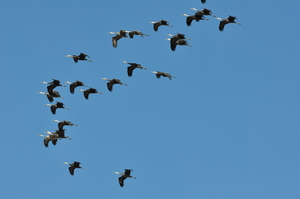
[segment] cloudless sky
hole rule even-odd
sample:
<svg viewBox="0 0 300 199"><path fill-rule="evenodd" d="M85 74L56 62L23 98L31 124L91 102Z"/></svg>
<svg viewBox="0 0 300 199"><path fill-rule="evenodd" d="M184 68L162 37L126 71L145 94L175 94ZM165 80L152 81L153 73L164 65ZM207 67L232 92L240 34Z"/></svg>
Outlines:
<svg viewBox="0 0 300 199"><path fill-rule="evenodd" d="M29 198L33 199L48 198L83 198L178 199L195 198L218 199L295 199L300 198L299 113L300 89L299 82L299 30L298 23L299 1L293 0L288 2L272 1L207 0L203 5L200 0L130 1L39 1L3 0L1 6L1 82L2 88L1 111L2 130L0 142L1 174L0 198ZM66 99L54 99L65 104L70 110L58 109L55 116L50 111L46 96L36 93L48 91L42 81L51 82L53 78L63 82L80 80L104 94L91 94L87 101L78 87L73 95L66 86L55 88ZM193 22L189 28L181 14L194 15L193 7L198 9L209 8L217 17L226 18L230 15L236 16L242 25L228 24L222 33L218 29L220 20L207 16L208 21ZM37 135L57 129L57 124L53 119L70 121L79 126L65 127L66 133L73 140L59 140L55 147L50 143L47 149L43 144L43 138ZM141 31L151 36L120 39L117 48L112 47L110 31L117 33L120 29ZM184 33L192 47L178 46L175 52L171 51L167 34ZM114 171L123 173L124 169L133 169L132 175L138 179L126 179L123 189L118 185L118 176ZM108 92L104 78L117 78L129 86L115 85L113 92ZM70 175L64 162L79 161L86 170L76 169L74 177ZM120 61L139 63L148 70L135 69L131 78L126 75L127 65ZM93 62L80 61L75 63L64 55L76 55L82 52L88 54ZM149 21L158 21L162 19L168 20L173 27L161 26L156 33ZM157 79L151 71L163 71L177 77L171 81L164 77Z"/></svg>

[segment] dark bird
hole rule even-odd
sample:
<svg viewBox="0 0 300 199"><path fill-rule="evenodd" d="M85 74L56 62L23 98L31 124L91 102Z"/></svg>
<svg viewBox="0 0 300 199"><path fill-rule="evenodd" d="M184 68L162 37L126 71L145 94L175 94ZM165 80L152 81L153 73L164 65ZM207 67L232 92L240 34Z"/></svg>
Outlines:
<svg viewBox="0 0 300 199"><path fill-rule="evenodd" d="M76 82L72 82L66 81L65 83L71 84L70 85L69 89L72 95L73 93L74 95L75 88L81 86L85 86L87 85L83 85L85 84L81 81L76 80Z"/></svg>
<svg viewBox="0 0 300 199"><path fill-rule="evenodd" d="M162 25L168 26L170 27L174 27L170 25L169 24L169 22L165 20L160 20L162 21L155 22L151 21L150 23L155 24L153 25L154 31L158 31L158 27Z"/></svg>
<svg viewBox="0 0 300 199"><path fill-rule="evenodd" d="M125 172L123 173L113 172L122 176L117 179L119 179L119 183L122 188L124 185L124 180L127 178L131 178L135 179L137 178L130 175L131 171L134 171L131 169L125 169Z"/></svg>
<svg viewBox="0 0 300 199"><path fill-rule="evenodd" d="M86 90L81 89L78 91L83 91L84 96L87 100L89 98L89 94L94 93L103 94L99 92L94 88L90 88Z"/></svg>
<svg viewBox="0 0 300 199"><path fill-rule="evenodd" d="M220 22L219 26L219 30L222 31L224 30L225 25L231 23L235 23L241 25L241 23L235 22L236 21L234 20L238 18L229 15L229 17L225 19L219 18L215 18L222 21Z"/></svg>
<svg viewBox="0 0 300 199"><path fill-rule="evenodd" d="M47 93L42 92L38 92L39 94L43 94L46 95L46 96L50 102L53 102L55 100L52 98L60 98L64 99L64 98L60 96L59 92L55 91L52 91L52 95L47 92Z"/></svg>
<svg viewBox="0 0 300 199"><path fill-rule="evenodd" d="M192 21L195 20L198 22L201 20L207 20L209 19L205 19L203 15L196 15L198 14L192 15L182 14L182 15L187 17L186 22L187 26L191 26Z"/></svg>
<svg viewBox="0 0 300 199"><path fill-rule="evenodd" d="M135 63L129 63L125 61L121 61L124 63L126 63L130 65L131 66L127 67L127 73L129 77L131 77L134 69L138 68L141 69L148 69L143 67L139 64Z"/></svg>
<svg viewBox="0 0 300 199"><path fill-rule="evenodd" d="M46 132L47 133L50 135L40 135L38 136L45 137L44 142L45 147L48 147L48 144L51 140L52 142L53 143L51 144L56 145L58 138L56 134L52 134L50 131L50 133Z"/></svg>
<svg viewBox="0 0 300 199"><path fill-rule="evenodd" d="M86 57L90 58L91 57L86 54L82 53L79 54L81 55L66 55L66 57L72 57L75 63L79 62L77 61L79 60L83 60L91 62L93 61L86 59Z"/></svg>
<svg viewBox="0 0 300 199"><path fill-rule="evenodd" d="M65 136L65 129L58 129L60 130L56 130L53 134L58 135L56 136L60 139L67 139L71 140L72 139L68 136Z"/></svg>
<svg viewBox="0 0 300 199"><path fill-rule="evenodd" d="M64 162L62 163L65 164L70 165L69 170L70 174L73 175L74 175L74 171L76 168L80 168L85 170L85 168L83 168L80 166L78 166L82 163L74 161L74 163L70 163Z"/></svg>
<svg viewBox="0 0 300 199"><path fill-rule="evenodd" d="M156 74L156 77L159 78L162 76L164 77L168 77L171 81L172 79L173 78L177 78L173 76L172 76L168 73L162 72L156 71L158 72L154 71L152 71L150 72Z"/></svg>
<svg viewBox="0 0 300 199"><path fill-rule="evenodd" d="M143 37L144 36L150 36L139 31L135 30L136 31L129 31L129 33L128 33L130 38L134 38L134 35L139 35Z"/></svg>
<svg viewBox="0 0 300 199"><path fill-rule="evenodd" d="M191 8L192 10L197 11L195 14L195 15L202 16L204 15L209 16L215 17L217 16L213 15L211 10L206 8L202 9L204 10L199 10L195 8Z"/></svg>
<svg viewBox="0 0 300 199"><path fill-rule="evenodd" d="M116 78L112 79L102 78L101 79L109 81L107 84L107 87L109 91L112 91L113 89L113 85L115 84L126 85L126 86L128 85L123 83L118 79L114 79Z"/></svg>
<svg viewBox="0 0 300 199"><path fill-rule="evenodd" d="M124 37L129 37L125 34L129 32L130 31L123 30L121 28L119 32L109 32L110 34L114 34L117 36L112 37L112 44L115 49L117 46L117 44L118 40Z"/></svg>
<svg viewBox="0 0 300 199"><path fill-rule="evenodd" d="M55 104L50 105L52 104L44 104L51 107L50 108L50 109L53 114L56 114L56 109L59 108L65 109L69 110L69 108L65 108L63 103L59 102L58 102Z"/></svg>
<svg viewBox="0 0 300 199"><path fill-rule="evenodd" d="M176 35L167 34L167 35L173 37L169 39L166 40L170 40L170 46L172 51L175 51L176 50L176 46L179 45L177 41L182 39L186 39L191 40L187 38L185 38L185 35L180 33L179 33Z"/></svg>
<svg viewBox="0 0 300 199"><path fill-rule="evenodd" d="M64 120L64 121L53 120L53 121L58 122L58 128L59 130L63 130L63 127L66 126L79 126L76 124L74 124L69 121Z"/></svg>
<svg viewBox="0 0 300 199"><path fill-rule="evenodd" d="M201 1L203 4L206 3L206 0L201 0Z"/></svg>
<svg viewBox="0 0 300 199"><path fill-rule="evenodd" d="M59 80L53 79L53 81L51 82L43 82L41 83L48 84L50 85L48 87L47 85L47 90L49 94L54 96L56 95L53 90L55 88L59 86L66 87L63 85L61 85Z"/></svg>

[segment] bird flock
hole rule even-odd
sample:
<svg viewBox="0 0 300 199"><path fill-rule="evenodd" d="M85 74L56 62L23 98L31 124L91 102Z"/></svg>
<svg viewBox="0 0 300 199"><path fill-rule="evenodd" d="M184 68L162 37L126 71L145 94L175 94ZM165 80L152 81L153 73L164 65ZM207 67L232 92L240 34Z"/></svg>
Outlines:
<svg viewBox="0 0 300 199"><path fill-rule="evenodd" d="M229 17L224 19L219 18L212 14L212 11L206 8L199 10L195 8L190 9L196 11L195 15L181 14L181 15L186 17L186 25L191 26L193 21L199 22L200 21L207 21L206 16L214 17L216 19L220 20L219 28L220 32L224 30L226 24L233 23L242 25L234 20L237 18L229 15ZM78 125L66 120L61 121L53 120L53 121L58 123L58 129L53 132L48 131L44 132L48 135L38 135L44 138L44 146L48 148L50 140L54 146L57 144L58 140L65 139L71 140L70 137L65 135L65 126L78 126ZM67 87L66 85L62 85L60 81L56 79L50 82L41 82L47 85L47 92L37 92L40 94L46 95L48 101L52 103L55 98L65 99L60 96L59 92L54 90L57 87ZM128 38L133 39L135 35L143 37L148 35L136 30L132 31L122 30L118 32L107 32L116 35L112 37L112 47L117 48L119 39ZM74 82L66 81L63 83L69 84L69 90L71 94L74 94L77 87L89 87L87 90L81 89L77 91L82 91L85 99L89 99L90 94L102 94L95 89L84 84L82 81L77 80ZM181 32L176 35L166 34L172 38L167 38L166 40L170 41L170 47L172 51L175 51L177 46L190 46L187 41L192 39L186 38ZM136 177L131 176L132 169L125 169L125 173L112 172L121 176L118 178L120 187L124 187L124 180L127 178L131 178L136 179ZM127 71L128 77L132 77L134 69L138 68L142 70L147 70L147 68L141 66L141 64L135 63L130 63L126 61L121 61L125 64L128 64ZM85 61L92 62L89 55L82 53L78 55L66 55L66 57L71 57L76 64L79 61ZM44 104L51 107L50 108L51 113L55 115L57 113L57 109L62 109L71 110L65 107L64 103L56 101L54 104ZM128 84L122 83L120 79L112 78L114 79L100 78L107 81L107 89L112 93L114 84L124 85ZM155 22L151 20L154 32L158 31L160 26L165 26L172 27L169 22L165 20ZM63 162L63 164L69 165L69 173L74 176L74 170L77 168L85 169L80 166L80 162L75 161L72 163ZM169 75L169 73L157 71L149 71L155 74L157 78L166 77L171 80L177 77ZM202 4L206 3L206 0L201 0Z"/></svg>

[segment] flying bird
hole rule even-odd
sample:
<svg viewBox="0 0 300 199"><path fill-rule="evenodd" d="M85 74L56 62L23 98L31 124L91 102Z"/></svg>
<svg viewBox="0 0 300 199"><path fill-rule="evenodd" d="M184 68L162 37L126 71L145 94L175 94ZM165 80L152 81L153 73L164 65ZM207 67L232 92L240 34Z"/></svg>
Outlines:
<svg viewBox="0 0 300 199"><path fill-rule="evenodd" d="M101 79L109 81L107 84L107 87L109 91L112 91L113 89L113 85L115 84L126 85L126 86L128 85L123 83L118 79L114 79L116 78L112 79L102 78Z"/></svg>
<svg viewBox="0 0 300 199"><path fill-rule="evenodd" d="M129 33L128 33L130 38L134 38L134 35L139 35L143 37L144 36L150 36L139 31L135 30L136 31L129 31Z"/></svg>
<svg viewBox="0 0 300 199"><path fill-rule="evenodd" d="M198 12L194 13L200 16L203 15L205 15L215 17L217 16L213 15L211 10L206 8L202 9L204 10L199 10L195 8L190 8L193 10Z"/></svg>
<svg viewBox="0 0 300 199"><path fill-rule="evenodd" d="M190 40L189 38L185 38L185 35L180 33L179 33L176 35L167 34L167 35L173 37L169 39L166 40L170 40L170 46L172 51L175 51L176 50L176 46L178 45L182 45L180 44L179 44L178 40L186 39Z"/></svg>
<svg viewBox="0 0 300 199"><path fill-rule="evenodd" d="M65 108L63 103L59 102L58 102L55 104L50 105L52 104L44 104L51 107L50 108L50 109L53 114L56 114L56 109L59 108L65 109L69 110L69 108Z"/></svg>
<svg viewBox="0 0 300 199"><path fill-rule="evenodd" d="M225 25L231 23L235 23L241 25L241 23L235 22L236 21L234 20L238 18L229 15L229 17L225 19L219 18L215 18L222 21L220 22L219 26L219 30L222 31L224 30Z"/></svg>
<svg viewBox="0 0 300 199"><path fill-rule="evenodd" d="M37 93L42 94L46 95L46 96L50 102L53 102L55 100L52 98L60 98L64 99L64 98L60 96L59 92L55 91L52 91L52 95L47 92L48 93L43 92L39 92Z"/></svg>
<svg viewBox="0 0 300 199"><path fill-rule="evenodd" d="M198 14L192 15L182 14L182 15L187 17L186 22L187 26L191 26L192 21L195 20L198 22L201 20L207 20L209 19L205 19L203 15L196 15Z"/></svg>
<svg viewBox="0 0 300 199"><path fill-rule="evenodd" d="M139 64L135 63L129 63L125 61L121 61L126 64L126 63L130 65L131 66L127 67L127 73L129 77L131 77L134 69L138 68L142 70L143 69L148 69L143 67Z"/></svg>
<svg viewBox="0 0 300 199"><path fill-rule="evenodd" d="M155 24L153 25L154 31L158 31L158 27L162 25L168 26L170 27L174 27L170 25L169 24L169 22L165 20L160 20L162 21L155 22L151 21L150 23Z"/></svg>
<svg viewBox="0 0 300 199"><path fill-rule="evenodd" d="M129 37L125 34L129 32L130 31L123 30L121 28L119 32L109 32L110 34L114 34L117 36L112 37L112 44L115 49L117 46L117 44L118 40L124 37Z"/></svg>
<svg viewBox="0 0 300 199"><path fill-rule="evenodd" d="M150 72L156 74L156 77L159 78L162 76L164 77L168 77L171 81L173 77L174 78L177 78L173 76L172 76L168 73L156 71L152 71Z"/></svg>
<svg viewBox="0 0 300 199"><path fill-rule="evenodd" d="M113 172L122 176L117 179L119 179L119 183L122 188L124 185L124 180L127 178L131 178L135 179L137 178L130 175L131 171L134 171L131 169L125 169L125 172L123 173Z"/></svg>
<svg viewBox="0 0 300 199"><path fill-rule="evenodd" d="M82 53L79 54L81 55L66 55L66 57L72 57L75 63L79 62L77 61L79 60L92 62L92 60L90 60L86 59L86 57L90 58L90 56L86 54Z"/></svg>
<svg viewBox="0 0 300 199"><path fill-rule="evenodd" d="M63 130L63 127L66 126L79 126L76 124L74 124L69 121L63 120L64 121L52 120L58 123L58 128L59 130Z"/></svg>
<svg viewBox="0 0 300 199"><path fill-rule="evenodd" d="M63 85L61 85L59 80L53 79L53 81L51 82L43 82L41 83L48 84L50 85L48 87L47 85L47 90L49 94L54 96L55 95L56 95L53 90L55 88L59 86L66 87Z"/></svg>
<svg viewBox="0 0 300 199"><path fill-rule="evenodd" d="M50 133L52 134L47 133L50 135L40 135L38 136L45 137L44 142L45 147L48 147L48 143L51 141L53 145L56 145L58 138L56 134L54 134Z"/></svg>
<svg viewBox="0 0 300 199"><path fill-rule="evenodd" d="M74 161L74 163L70 163L64 162L62 163L65 164L70 165L69 170L70 174L73 175L74 175L74 171L76 168L80 168L85 170L85 168L83 168L79 165L82 163Z"/></svg>
<svg viewBox="0 0 300 199"><path fill-rule="evenodd" d="M85 98L88 99L89 98L89 94L94 93L103 94L99 92L94 88L90 88L86 90L81 89L78 91L82 91L85 93L83 93Z"/></svg>
<svg viewBox="0 0 300 199"><path fill-rule="evenodd" d="M85 86L87 85L83 85L85 84L81 81L76 80L76 82L72 82L66 81L65 83L71 84L70 85L69 89L72 95L73 93L74 95L75 88L81 86Z"/></svg>

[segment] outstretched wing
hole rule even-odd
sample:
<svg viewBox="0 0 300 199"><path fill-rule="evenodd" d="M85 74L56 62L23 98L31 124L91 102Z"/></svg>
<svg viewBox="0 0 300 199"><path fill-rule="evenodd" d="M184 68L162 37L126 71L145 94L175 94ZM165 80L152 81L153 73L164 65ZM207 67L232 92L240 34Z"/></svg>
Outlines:
<svg viewBox="0 0 300 199"><path fill-rule="evenodd" d="M161 25L158 23L154 23L153 27L154 29L154 31L158 31L158 27Z"/></svg>
<svg viewBox="0 0 300 199"><path fill-rule="evenodd" d="M74 83L72 83L71 85L70 83L70 88L69 89L72 95L73 93L74 95L75 88L78 86Z"/></svg>
<svg viewBox="0 0 300 199"><path fill-rule="evenodd" d="M219 25L219 30L222 31L224 30L224 28L227 23L225 21L221 21Z"/></svg>
<svg viewBox="0 0 300 199"><path fill-rule="evenodd" d="M132 65L132 66L127 67L127 72L129 77L131 77L133 73L133 71L136 67Z"/></svg>
<svg viewBox="0 0 300 199"><path fill-rule="evenodd" d="M84 92L84 96L87 100L89 97L90 91L89 90L85 90Z"/></svg>
<svg viewBox="0 0 300 199"><path fill-rule="evenodd" d="M127 178L122 176L117 179L119 179L119 183L122 188L124 185L124 180Z"/></svg>
<svg viewBox="0 0 300 199"><path fill-rule="evenodd" d="M48 147L48 144L50 140L49 138L45 138L44 141L45 148L46 147Z"/></svg>
<svg viewBox="0 0 300 199"><path fill-rule="evenodd" d="M51 112L54 114L56 114L56 109L58 108L54 105L52 105L51 107L50 105Z"/></svg>
<svg viewBox="0 0 300 199"><path fill-rule="evenodd" d="M193 14L192 16L188 16L186 20L186 22L187 26L191 26L192 21L196 18L195 17Z"/></svg>
<svg viewBox="0 0 300 199"><path fill-rule="evenodd" d="M107 85L108 90L111 91L113 90L113 87L114 83L112 82L108 82Z"/></svg>
<svg viewBox="0 0 300 199"><path fill-rule="evenodd" d="M132 32L129 32L129 36L130 38L134 38L134 31L130 31Z"/></svg>
<svg viewBox="0 0 300 199"><path fill-rule="evenodd" d="M71 166L70 168L69 166L69 171L71 175L75 175L74 174L75 167Z"/></svg>

